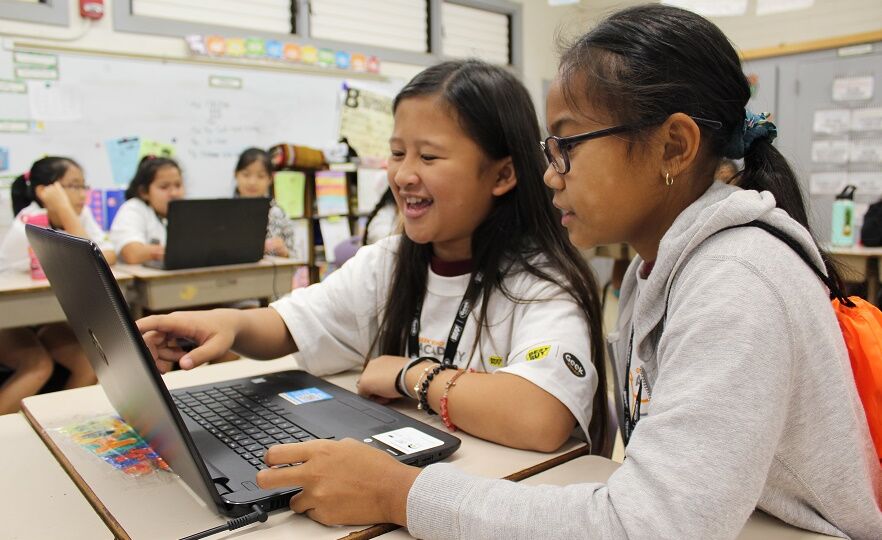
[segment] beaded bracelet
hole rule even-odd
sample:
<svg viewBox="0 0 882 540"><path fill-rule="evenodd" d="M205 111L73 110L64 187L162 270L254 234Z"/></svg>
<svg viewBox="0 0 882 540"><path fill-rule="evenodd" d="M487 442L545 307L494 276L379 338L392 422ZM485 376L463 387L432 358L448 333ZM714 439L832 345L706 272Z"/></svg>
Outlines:
<svg viewBox="0 0 882 540"><path fill-rule="evenodd" d="M448 395L451 388L456 385L457 379L466 373L470 373L474 372L474 369L470 368L466 370L459 371L447 381L444 392L440 400L440 415L443 423L451 432L455 432L457 428L452 422L449 417L448 402Z"/></svg>
<svg viewBox="0 0 882 540"><path fill-rule="evenodd" d="M455 369L455 366L442 363L430 368L426 368L425 373L425 379L421 379L418 392L419 400L418 408L425 411L430 415L438 414L429 406L428 399L428 391L432 380L437 374L446 369Z"/></svg>

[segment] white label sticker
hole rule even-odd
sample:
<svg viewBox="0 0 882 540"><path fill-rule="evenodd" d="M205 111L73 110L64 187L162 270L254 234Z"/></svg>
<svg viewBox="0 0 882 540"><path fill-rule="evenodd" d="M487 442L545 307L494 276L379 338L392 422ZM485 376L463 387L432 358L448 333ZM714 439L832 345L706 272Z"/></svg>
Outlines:
<svg viewBox="0 0 882 540"><path fill-rule="evenodd" d="M439 440L412 427L406 427L397 430L375 435L374 439L380 441L389 446L406 454L412 454L443 445L443 441Z"/></svg>

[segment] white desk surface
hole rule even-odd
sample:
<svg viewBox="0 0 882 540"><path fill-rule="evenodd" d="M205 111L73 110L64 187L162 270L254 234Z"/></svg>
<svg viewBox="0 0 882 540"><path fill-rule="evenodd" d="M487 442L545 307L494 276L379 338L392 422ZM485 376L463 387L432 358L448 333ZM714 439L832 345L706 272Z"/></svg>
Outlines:
<svg viewBox="0 0 882 540"><path fill-rule="evenodd" d="M275 267L280 268L303 266L303 264L287 258L267 256L257 262L249 263L171 270L163 270L146 266L119 263L117 266L140 280L151 280L174 279L185 277L194 277L202 275L210 275L234 272L240 272L244 270L271 268Z"/></svg>
<svg viewBox="0 0 882 540"><path fill-rule="evenodd" d="M0 328L8 328L41 324L66 320L65 315L52 290L50 283L46 280L32 280L29 272L15 271L0 272ZM124 294L128 299L130 287L134 279L132 275L114 266L113 273Z"/></svg>
<svg viewBox="0 0 882 540"><path fill-rule="evenodd" d="M46 538L87 539L114 538L111 532L25 419L21 414L0 415L0 460L3 464L2 483L4 488L0 494L0 506L3 510L3 538L11 540Z"/></svg>
<svg viewBox="0 0 882 540"><path fill-rule="evenodd" d="M823 247L833 255L842 255L866 257L882 257L882 247L867 247L863 246L837 247L827 245Z"/></svg>
<svg viewBox="0 0 882 540"><path fill-rule="evenodd" d="M621 464L599 456L582 456L525 479L521 483L529 485L565 485L579 483L604 482ZM833 538L828 536L799 529L757 510L749 519L737 540L817 540ZM404 528L382 535L381 540L403 540L412 538Z"/></svg>
<svg viewBox="0 0 882 540"><path fill-rule="evenodd" d="M44 279L40 280L35 280L31 278L29 272L17 271L5 271L0 273L0 297L7 295L11 295L46 290L51 290L51 286L48 280ZM122 285L130 283L134 278L132 274L122 269L122 265L111 267L116 281Z"/></svg>
<svg viewBox="0 0 882 540"><path fill-rule="evenodd" d="M78 448L74 447L53 429L84 419L113 413L112 407L98 386L26 398L22 409L54 453L61 454L69 474L97 506L105 509L102 516L119 538L179 538L223 523L224 519L188 492L176 476L159 475L163 481L143 482L126 478ZM448 460L469 472L486 476L520 478L585 453L585 445L572 439L557 453L547 454L511 449L457 432L463 446ZM294 538L326 539L339 538L355 533L351 538L370 538L389 530L378 527L367 530L363 527L326 527L288 511L274 512L266 524L250 526L241 530L218 535L213 538L289 539ZM188 372L178 371L167 374L164 379L171 389L296 368L295 360L289 357L265 362L242 360L202 367ZM399 406L399 410L444 430L437 417L428 417L413 407ZM326 378L347 389L354 390L356 374L351 372Z"/></svg>

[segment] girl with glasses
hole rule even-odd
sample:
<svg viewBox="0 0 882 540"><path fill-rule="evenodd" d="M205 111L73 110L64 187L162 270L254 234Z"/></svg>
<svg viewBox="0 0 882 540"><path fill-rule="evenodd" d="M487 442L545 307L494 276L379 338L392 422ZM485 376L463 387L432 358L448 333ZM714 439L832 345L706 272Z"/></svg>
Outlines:
<svg viewBox="0 0 882 540"><path fill-rule="evenodd" d="M767 117L744 110L751 93L737 53L719 29L698 14L653 3L615 13L564 52L547 104L549 132L564 142L551 150L545 177L572 242L580 247L627 242L639 252L624 278L617 329L610 337L625 448L624 464L603 483L533 487L467 476L448 463L418 470L353 441L321 441L277 447L267 453L267 464L303 463L299 466L259 471L257 483L262 487L303 486L291 506L325 523L390 521L407 526L417 538L735 538L756 507L803 529L841 537L882 539L882 475L853 379L843 339L825 287L796 251L768 231L784 232L815 266L823 268L826 260L811 236L797 178L772 142L777 130ZM721 157L745 159L737 186L712 181Z"/></svg>
<svg viewBox="0 0 882 540"><path fill-rule="evenodd" d="M404 398L430 414L438 414L449 429L460 429L488 440L519 448L553 452L573 434L591 441L596 453L607 443L603 356L597 288L590 271L566 238L541 177L545 162L538 144L539 129L528 92L508 71L479 61L455 61L434 66L417 75L393 100L394 127L390 143L388 181L403 221L404 232L365 247L321 283L294 292L265 309L181 313L144 318L138 323L148 343L159 345L158 359L177 361L187 370L232 348L247 357L274 358L299 351L302 366L317 375L364 367L357 391L381 401ZM167 347L170 337L187 337L200 345L189 353Z"/></svg>
<svg viewBox="0 0 882 540"><path fill-rule="evenodd" d="M44 224L76 236L90 239L97 243L110 264L115 263L115 255L104 233L86 206L88 187L85 182L82 168L72 159L63 157L45 157L35 162L28 173L19 176L12 184L11 191L15 220L0 246L0 274L26 272L32 266L25 229L26 222L40 220ZM21 398L36 394L52 374L55 361L71 371L64 388L74 388L96 383L96 378L86 356L66 321L38 326L0 329L0 364L12 369L13 373L0 387L0 414L19 411Z"/></svg>

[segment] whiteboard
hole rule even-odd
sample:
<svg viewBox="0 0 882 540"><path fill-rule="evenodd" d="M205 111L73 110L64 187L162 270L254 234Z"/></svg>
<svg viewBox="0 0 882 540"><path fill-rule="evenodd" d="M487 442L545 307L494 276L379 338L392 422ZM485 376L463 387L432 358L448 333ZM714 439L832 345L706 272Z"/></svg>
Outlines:
<svg viewBox="0 0 882 540"><path fill-rule="evenodd" d="M106 144L110 140L133 137L174 144L181 165L188 197L224 197L232 195L235 163L240 152L251 145L264 148L283 142L322 148L335 143L338 137L341 88L347 82L342 76L318 75L253 68L234 68L217 64L205 65L149 59L122 58L74 53L58 53L58 81L30 81L28 94L0 93L0 120L29 120L31 130L26 133L0 132L0 146L9 148L10 170L0 175L26 171L34 160L46 154L69 156L82 164L88 184L103 189L123 186L114 182ZM356 86L393 96L403 85L403 80L348 82ZM12 80L12 52L0 51L0 79ZM209 77L227 77L241 80L241 88L222 88L209 85Z"/></svg>

